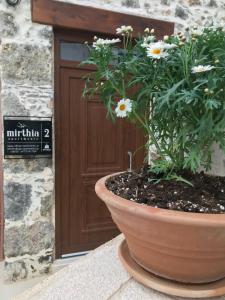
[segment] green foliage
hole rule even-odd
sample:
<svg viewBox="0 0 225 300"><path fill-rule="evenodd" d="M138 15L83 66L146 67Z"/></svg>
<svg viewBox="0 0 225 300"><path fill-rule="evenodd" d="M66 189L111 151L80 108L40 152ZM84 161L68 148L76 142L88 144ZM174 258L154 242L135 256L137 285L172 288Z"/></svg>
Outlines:
<svg viewBox="0 0 225 300"><path fill-rule="evenodd" d="M211 166L212 145L216 142L225 153L225 33L223 28L204 28L201 32L193 31L187 31L185 35L170 36L163 42L155 42L155 37L147 31L133 43L132 38L132 32L125 32L122 38L123 51L115 47L114 43L104 43L90 48L90 58L83 63L95 65L97 70L90 74L86 82L85 95L97 93L107 109L109 117L115 120L117 116L115 109L118 105L118 99L132 99L132 111L125 116L142 128L148 140L148 145L156 147L159 158L151 169L156 172L162 172L167 175L178 174L186 169L195 173L200 166L208 170ZM198 73L193 67L204 66L203 70L197 68ZM160 50L161 54L157 54Z"/></svg>

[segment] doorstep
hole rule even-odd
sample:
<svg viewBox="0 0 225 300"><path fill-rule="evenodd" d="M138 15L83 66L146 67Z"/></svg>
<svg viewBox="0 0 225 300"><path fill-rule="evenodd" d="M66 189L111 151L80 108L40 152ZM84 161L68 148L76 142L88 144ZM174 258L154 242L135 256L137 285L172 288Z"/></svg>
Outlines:
<svg viewBox="0 0 225 300"><path fill-rule="evenodd" d="M185 299L183 298L173 297L165 295L145 287L134 280L124 269L118 258L118 248L123 238L122 234L116 238L93 251L87 255L77 259L66 267L44 280L40 283L14 299L15 300L100 300L151 300L149 299L158 300ZM225 300L225 297L215 298L216 299Z"/></svg>

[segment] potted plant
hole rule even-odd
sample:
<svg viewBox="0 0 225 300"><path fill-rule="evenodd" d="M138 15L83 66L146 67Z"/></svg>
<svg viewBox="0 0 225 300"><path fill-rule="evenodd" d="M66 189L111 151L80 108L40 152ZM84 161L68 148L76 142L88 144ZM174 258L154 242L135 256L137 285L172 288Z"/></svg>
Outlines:
<svg viewBox="0 0 225 300"><path fill-rule="evenodd" d="M225 178L207 174L211 170L213 147L216 143L225 153L225 30L221 27L209 27L199 30L195 28L170 36L165 36L163 41L157 41L152 30L148 29L134 41L132 37L133 27L123 26L116 30L121 39L95 39L90 51L90 57L85 63L92 64L97 68L86 81L85 94L98 94L108 111L108 116L114 121L118 118L124 118L140 127L146 136L146 157L154 151L154 159L145 164L142 169L108 176L99 180L96 185L96 193L105 202L111 213L113 219L125 236L131 257L142 267L152 273L171 280L186 283L209 283L225 278ZM121 47L114 47L119 42Z"/></svg>

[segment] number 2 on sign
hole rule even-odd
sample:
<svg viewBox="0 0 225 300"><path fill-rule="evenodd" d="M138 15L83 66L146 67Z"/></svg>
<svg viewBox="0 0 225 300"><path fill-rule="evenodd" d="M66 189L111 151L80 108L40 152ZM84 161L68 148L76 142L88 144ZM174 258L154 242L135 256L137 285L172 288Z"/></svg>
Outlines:
<svg viewBox="0 0 225 300"><path fill-rule="evenodd" d="M49 138L49 129L44 129L45 136L44 134L45 139L46 138Z"/></svg>

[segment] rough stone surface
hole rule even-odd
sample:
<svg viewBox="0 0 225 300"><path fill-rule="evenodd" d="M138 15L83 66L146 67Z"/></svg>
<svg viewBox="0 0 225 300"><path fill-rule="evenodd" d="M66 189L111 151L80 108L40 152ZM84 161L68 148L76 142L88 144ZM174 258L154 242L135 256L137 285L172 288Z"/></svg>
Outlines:
<svg viewBox="0 0 225 300"><path fill-rule="evenodd" d="M11 263L5 263L5 268L7 275L7 279L9 279L11 281L15 281L19 279L23 279L27 278L27 274L28 274L25 263L23 259L19 260L15 261L17 262Z"/></svg>
<svg viewBox="0 0 225 300"><path fill-rule="evenodd" d="M5 66L2 70L2 79L10 82L13 80L17 80L24 81L24 80L31 81L35 85L45 83L50 83L52 79L51 76L51 50L49 47L45 46L32 45L28 44L22 45L14 43L6 43L1 46L2 47L0 63Z"/></svg>
<svg viewBox="0 0 225 300"><path fill-rule="evenodd" d="M27 212L31 204L31 196L32 186L27 184L23 184L12 182L5 185L4 190L4 202L5 214L5 218L10 220L13 221L17 221L23 219L23 218Z"/></svg>
<svg viewBox="0 0 225 300"><path fill-rule="evenodd" d="M15 18L13 15L13 14L2 11L0 11L0 36L7 37L15 36L15 35L18 31L18 26L19 25L15 24Z"/></svg>
<svg viewBox="0 0 225 300"><path fill-rule="evenodd" d="M180 17L181 19L185 19L185 21L188 17L188 9L183 6L179 5L176 6L175 15L176 17Z"/></svg>
<svg viewBox="0 0 225 300"><path fill-rule="evenodd" d="M2 107L5 116L9 116L16 115L16 114L25 116L29 115L29 112L24 106L21 102L17 95L16 95L10 91L10 89L4 92L6 93L2 92L2 98L1 96L2 103Z"/></svg>
<svg viewBox="0 0 225 300"><path fill-rule="evenodd" d="M15 173L17 174L22 172L25 173L32 174L37 172L41 172L46 168L50 168L52 164L52 163L51 159L47 158L40 158L38 159L28 159L22 160L24 159L6 160L4 162L4 168L5 172L9 173L10 172ZM39 179L43 182L45 182L45 178L41 178Z"/></svg>
<svg viewBox="0 0 225 300"><path fill-rule="evenodd" d="M10 261L6 261L5 264L5 270L6 270L4 278L5 278L5 281L10 282L28 278L29 277L35 277L40 275L45 274L51 271L52 257L52 252L48 250L44 252L44 251L35 257L30 256L26 256L16 260Z"/></svg>
<svg viewBox="0 0 225 300"><path fill-rule="evenodd" d="M137 0L123 0L122 3L123 6L135 8L139 8L140 6L139 1Z"/></svg>
<svg viewBox="0 0 225 300"><path fill-rule="evenodd" d="M54 229L52 223L42 221L38 221L33 224L29 226L25 225L17 226L6 229L5 234L5 240L4 251L7 258L26 255L27 254L32 255L37 254L43 250L51 249L54 245L53 246Z"/></svg>
<svg viewBox="0 0 225 300"><path fill-rule="evenodd" d="M52 195L48 195L41 198L41 206L40 210L41 216L49 216L51 214L51 210L53 203L52 199Z"/></svg>

